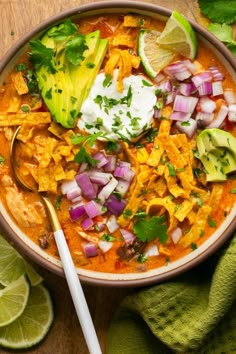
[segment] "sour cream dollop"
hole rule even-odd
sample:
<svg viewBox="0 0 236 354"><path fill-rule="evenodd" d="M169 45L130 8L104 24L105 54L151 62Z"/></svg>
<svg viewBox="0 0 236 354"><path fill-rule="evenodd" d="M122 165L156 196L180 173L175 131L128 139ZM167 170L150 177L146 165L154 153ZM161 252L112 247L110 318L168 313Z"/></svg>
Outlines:
<svg viewBox="0 0 236 354"><path fill-rule="evenodd" d="M90 91L89 95L83 104L81 110L81 118L79 119L78 126L81 130L85 130L88 134L93 134L99 131L104 132L107 138L117 140L124 138L130 140L135 139L147 129L151 127L154 111L154 107L156 103L155 87L144 75L132 75L123 79L123 90L121 93L117 91L117 79L118 71L115 69L113 78L109 80L104 73L98 74Z"/></svg>

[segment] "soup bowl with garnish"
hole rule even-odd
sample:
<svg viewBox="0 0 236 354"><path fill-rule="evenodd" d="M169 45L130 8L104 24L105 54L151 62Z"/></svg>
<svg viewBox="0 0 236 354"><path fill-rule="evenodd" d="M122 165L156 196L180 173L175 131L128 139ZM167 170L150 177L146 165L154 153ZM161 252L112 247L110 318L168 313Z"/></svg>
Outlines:
<svg viewBox="0 0 236 354"><path fill-rule="evenodd" d="M1 227L20 250L42 266L55 273L64 275L53 236L51 224L41 197L42 193L49 198L55 209L79 276L82 281L92 284L116 286L141 286L166 280L198 264L222 246L235 229L236 195L236 62L225 46L203 28L187 19L180 13L149 4L117 1L84 5L52 17L25 36L6 54L0 65L0 158L0 201ZM33 187L33 192L20 187L16 179L16 175ZM14 156L10 159L12 136L20 126L14 148Z"/></svg>

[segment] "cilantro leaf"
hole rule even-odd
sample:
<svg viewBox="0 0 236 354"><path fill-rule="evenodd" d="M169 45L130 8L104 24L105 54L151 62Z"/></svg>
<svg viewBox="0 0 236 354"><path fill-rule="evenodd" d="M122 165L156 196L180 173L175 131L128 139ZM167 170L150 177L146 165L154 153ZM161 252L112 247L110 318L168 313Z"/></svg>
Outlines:
<svg viewBox="0 0 236 354"><path fill-rule="evenodd" d="M46 67L48 72L53 73L51 74L56 73L56 71L53 59L54 55L54 51L52 48L48 48L42 44L40 40L32 40L31 42L30 40L31 53L29 53L30 57L30 61L33 65L38 66L44 66Z"/></svg>
<svg viewBox="0 0 236 354"><path fill-rule="evenodd" d="M84 146L82 146L76 155L75 154L74 161L79 164L85 162L92 166L96 166L98 160L95 159L91 157L91 155L89 154Z"/></svg>
<svg viewBox="0 0 236 354"><path fill-rule="evenodd" d="M224 43L233 54L234 55L236 56L236 41L233 40L233 30L231 26L224 23L223 24L217 23L212 23L207 26L208 30L216 36L220 41L224 42Z"/></svg>
<svg viewBox="0 0 236 354"><path fill-rule="evenodd" d="M88 47L86 44L86 40L84 35L80 34L77 34L77 35L67 41L65 48L65 53L66 57L70 63L76 66L76 65L80 65L81 61L82 61L86 58L83 55L84 51L89 48Z"/></svg>
<svg viewBox="0 0 236 354"><path fill-rule="evenodd" d="M230 24L236 21L236 11L235 0L226 0L228 1L222 0L198 0L199 6L202 13L208 17L211 21L216 22Z"/></svg>
<svg viewBox="0 0 236 354"><path fill-rule="evenodd" d="M47 33L49 37L53 37L55 41L62 41L66 39L67 37L72 35L79 31L78 30L77 26L73 23L72 23L70 19L68 19L63 23L58 26L55 26L50 29L49 30Z"/></svg>
<svg viewBox="0 0 236 354"><path fill-rule="evenodd" d="M146 219L140 218L135 222L134 227L134 232L139 239L144 242L149 241L155 240L157 237L161 243L165 243L167 239L167 226L165 223L165 216L158 217L154 216L149 219Z"/></svg>

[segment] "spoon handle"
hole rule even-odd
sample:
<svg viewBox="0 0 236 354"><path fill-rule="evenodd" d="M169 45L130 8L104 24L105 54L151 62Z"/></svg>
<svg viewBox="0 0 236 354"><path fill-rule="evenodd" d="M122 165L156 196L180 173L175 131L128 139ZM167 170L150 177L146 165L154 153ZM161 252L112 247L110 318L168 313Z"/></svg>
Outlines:
<svg viewBox="0 0 236 354"><path fill-rule="evenodd" d="M83 292L82 287L75 269L73 261L65 239L64 234L62 230L58 230L54 232L54 235L58 250L64 270L65 275L70 291L73 301L80 323L90 354L102 354L98 340L92 320L86 300Z"/></svg>
<svg viewBox="0 0 236 354"><path fill-rule="evenodd" d="M65 236L58 219L57 214L50 200L45 196L41 195L41 196L45 204L51 224L54 234L55 240L62 264L71 295L82 330L89 350L90 354L102 354L102 353L96 333L82 287L72 259L70 251L66 242Z"/></svg>

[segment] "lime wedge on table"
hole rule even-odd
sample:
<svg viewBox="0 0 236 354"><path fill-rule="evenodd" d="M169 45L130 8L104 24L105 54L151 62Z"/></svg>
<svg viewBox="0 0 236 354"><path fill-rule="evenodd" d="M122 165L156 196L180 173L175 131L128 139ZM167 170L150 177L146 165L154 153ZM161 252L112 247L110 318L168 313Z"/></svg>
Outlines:
<svg viewBox="0 0 236 354"><path fill-rule="evenodd" d="M0 235L0 284L6 286L12 282L16 280L21 276L26 273L30 280L32 286L39 284L42 280L41 276L32 268L30 264L26 263L19 253Z"/></svg>
<svg viewBox="0 0 236 354"><path fill-rule="evenodd" d="M46 288L41 285L38 285L31 288L30 293L27 304L24 311L21 316L16 319L15 321L8 325L0 328L0 345L9 348L20 349L27 348L36 344L40 342L44 338L48 331L52 323L53 319L53 308L50 296Z"/></svg>
<svg viewBox="0 0 236 354"><path fill-rule="evenodd" d="M5 326L11 323L17 319L23 312L26 306L29 297L30 287L24 275L17 280L13 282L5 288L0 290L0 327Z"/></svg>
<svg viewBox="0 0 236 354"><path fill-rule="evenodd" d="M166 24L164 29L160 35L157 40L161 47L178 53L188 58L193 60L195 58L197 51L197 41L195 33L191 25L181 14L176 11L173 11L171 16L168 20Z"/></svg>
<svg viewBox="0 0 236 354"><path fill-rule="evenodd" d="M162 48L157 44L157 38L159 37L160 33L154 30L147 30L141 29L139 34L138 43L138 54L140 58L145 71L149 77L153 78L165 67L172 61L176 54L168 49Z"/></svg>

